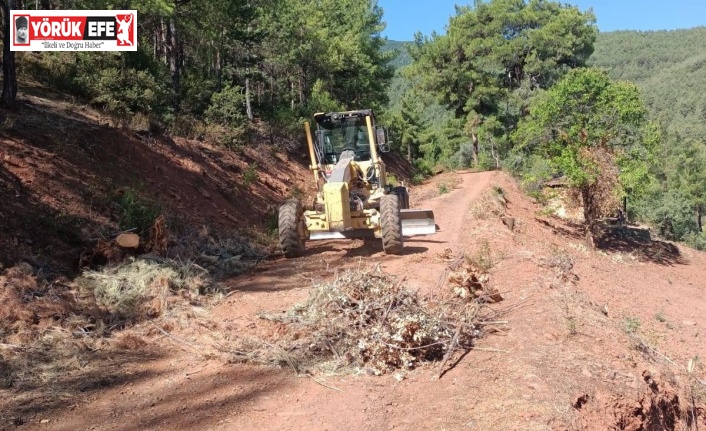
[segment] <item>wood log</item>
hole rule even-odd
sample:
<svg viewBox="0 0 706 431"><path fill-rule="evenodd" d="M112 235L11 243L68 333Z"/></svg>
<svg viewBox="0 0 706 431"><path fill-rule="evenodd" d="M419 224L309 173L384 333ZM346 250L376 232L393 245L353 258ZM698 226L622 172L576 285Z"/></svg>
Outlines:
<svg viewBox="0 0 706 431"><path fill-rule="evenodd" d="M127 248L138 248L140 241L139 235L132 233L124 233L117 236L115 241L120 247Z"/></svg>

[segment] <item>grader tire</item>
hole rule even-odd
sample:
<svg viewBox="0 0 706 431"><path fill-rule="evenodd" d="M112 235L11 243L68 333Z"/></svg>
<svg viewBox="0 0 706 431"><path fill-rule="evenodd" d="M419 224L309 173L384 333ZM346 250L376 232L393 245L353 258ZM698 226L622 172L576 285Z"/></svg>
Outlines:
<svg viewBox="0 0 706 431"><path fill-rule="evenodd" d="M381 224L383 248L386 254L396 255L401 253L403 249L403 241L402 228L400 214L400 199L398 195L392 193L382 197L380 202Z"/></svg>
<svg viewBox="0 0 706 431"><path fill-rule="evenodd" d="M399 186L392 189L392 193L397 195L398 197L399 195L399 201L400 209L409 209L409 196L408 191L406 187Z"/></svg>
<svg viewBox="0 0 706 431"><path fill-rule="evenodd" d="M279 240L282 251L287 258L294 258L302 256L305 250L304 239L302 236L303 227L302 222L303 209L298 200L289 200L282 205L279 210L278 222Z"/></svg>

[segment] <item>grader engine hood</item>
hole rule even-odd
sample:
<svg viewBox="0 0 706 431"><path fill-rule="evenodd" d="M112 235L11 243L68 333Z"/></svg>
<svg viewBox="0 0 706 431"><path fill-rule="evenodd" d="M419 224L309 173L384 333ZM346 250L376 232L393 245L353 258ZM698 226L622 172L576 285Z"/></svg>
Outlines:
<svg viewBox="0 0 706 431"><path fill-rule="evenodd" d="M329 230L339 232L345 231L351 225L350 194L349 186L352 176L353 163L355 155L352 151L344 151L341 155L340 159L334 167L328 181L324 186L323 191L325 205L328 216Z"/></svg>

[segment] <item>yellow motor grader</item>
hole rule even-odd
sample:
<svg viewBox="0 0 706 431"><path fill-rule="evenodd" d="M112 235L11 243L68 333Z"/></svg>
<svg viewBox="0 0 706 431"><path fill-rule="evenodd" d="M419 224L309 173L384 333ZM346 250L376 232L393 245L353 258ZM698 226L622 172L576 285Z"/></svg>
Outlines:
<svg viewBox="0 0 706 431"><path fill-rule="evenodd" d="M389 152L386 131L382 126L376 126L373 110L358 110L343 112L319 113L314 115L316 130L313 136L309 123L305 122L305 130L311 162L311 168L318 191L311 208L305 209L297 199L290 199L280 207L278 222L280 247L287 258L302 256L306 240L365 238L380 238L385 252L389 254L401 254L403 247L404 237L435 234L436 230L433 211L409 209L409 195L406 187L388 185L385 165L377 152Z"/></svg>

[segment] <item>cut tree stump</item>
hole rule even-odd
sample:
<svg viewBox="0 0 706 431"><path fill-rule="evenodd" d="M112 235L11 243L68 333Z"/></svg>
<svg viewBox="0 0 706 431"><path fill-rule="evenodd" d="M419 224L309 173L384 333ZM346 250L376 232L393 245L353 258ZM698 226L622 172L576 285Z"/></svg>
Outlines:
<svg viewBox="0 0 706 431"><path fill-rule="evenodd" d="M127 248L138 248L140 241L139 235L132 233L123 233L116 237L115 241L120 247Z"/></svg>

